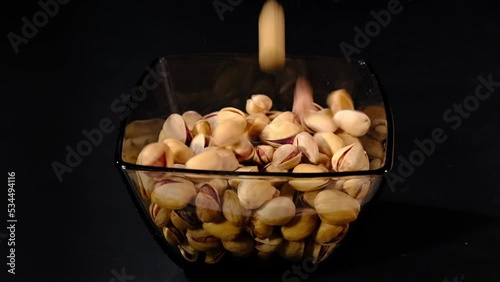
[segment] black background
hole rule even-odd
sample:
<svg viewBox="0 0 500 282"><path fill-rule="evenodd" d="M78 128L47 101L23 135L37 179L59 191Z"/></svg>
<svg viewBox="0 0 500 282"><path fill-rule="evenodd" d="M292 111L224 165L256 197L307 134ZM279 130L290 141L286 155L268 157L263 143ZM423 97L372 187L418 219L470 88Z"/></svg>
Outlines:
<svg viewBox="0 0 500 282"><path fill-rule="evenodd" d="M15 6L5 3L1 6L2 32L1 46L2 126L3 171L16 171L16 276L6 274L7 240L1 238L0 281L113 281L113 270L135 277L132 281L206 281L211 279L281 281L281 277L266 276L252 277L247 273L185 274L168 259L157 246L137 213L114 164L114 152L117 130L105 135L102 143L59 183L51 167L53 161L64 162L67 145L73 147L84 138L81 131L96 128L101 119L108 117L118 125L118 116L110 110L110 103L122 93L129 93L146 66L161 55L222 52L257 53L257 18L263 1L244 0L220 20L211 1L72 1L67 4L26 44L21 44L16 55L6 35L10 32L21 34L23 16L30 18L41 9L35 1L20 2ZM479 75L500 81L500 18L494 1L458 1L447 3L425 0L401 1L403 12L392 16L391 21L357 56L368 60L379 78L392 103L396 129L396 155L406 159L417 147L413 141L429 138L434 128L443 128L448 138L402 183L396 183L392 190L386 182L382 184L380 197L365 209L344 243L325 265L302 281L481 281L500 281L500 188L499 87L455 130L442 118L445 111L475 93ZM353 43L355 26L362 28L372 19L369 11L386 9L388 1L291 1L284 1L287 25L287 52L295 54L314 54L341 57L340 42ZM397 173L401 161L396 159L393 172ZM7 198L5 187L2 198Z"/></svg>

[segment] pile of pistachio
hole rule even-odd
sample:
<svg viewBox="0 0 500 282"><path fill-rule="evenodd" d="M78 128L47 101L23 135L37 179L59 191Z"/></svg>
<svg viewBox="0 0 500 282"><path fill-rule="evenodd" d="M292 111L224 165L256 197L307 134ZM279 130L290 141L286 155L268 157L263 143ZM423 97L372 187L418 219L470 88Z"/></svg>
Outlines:
<svg viewBox="0 0 500 282"><path fill-rule="evenodd" d="M289 172L291 177L295 173L360 171L382 167L385 155L384 143L387 136L387 123L383 106L369 106L356 111L351 97L345 89L338 89L329 95L324 108L312 102L312 95L296 92L293 111L273 111L273 101L266 95L256 94L247 100L245 111L229 107L203 116L193 111L170 115L166 120L137 121L127 126L123 160L149 166L184 168L188 169L259 172ZM292 262L308 257L317 263L325 259L346 233L350 223L356 220L362 203L374 185L372 177L324 178L296 178L290 181L254 179L239 177L174 177L166 173L139 171L137 177L140 193L149 206L150 214L157 227L162 228L166 241L173 246L189 261L203 260L207 263L217 263L227 252L239 257L256 256L263 260L278 255ZM148 125L155 130L145 129Z"/></svg>

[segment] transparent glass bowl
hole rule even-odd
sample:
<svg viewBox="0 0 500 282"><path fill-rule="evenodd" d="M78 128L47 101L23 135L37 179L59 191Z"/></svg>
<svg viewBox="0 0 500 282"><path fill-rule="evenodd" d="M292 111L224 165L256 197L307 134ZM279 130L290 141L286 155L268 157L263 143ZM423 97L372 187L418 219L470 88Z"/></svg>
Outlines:
<svg viewBox="0 0 500 282"><path fill-rule="evenodd" d="M162 180L186 180L195 185L197 194L207 181L212 187L216 186L217 195L211 195L220 215L217 222L223 222L224 190L233 190L237 196L237 184L245 181L266 180L282 193L279 197L288 197L295 205L296 211L305 210L315 212L314 204L317 193L290 190L290 183L305 182L322 183L322 188L315 191L332 190L339 191L358 203L361 208L372 198L378 189L384 173L390 170L393 160L393 121L389 104L373 73L364 60L348 63L342 59L322 57L287 57L285 71L273 74L260 72L257 56L252 55L214 54L216 55L176 56L160 58L150 65L132 93L119 131L116 154L116 164L137 207L158 243L170 258L180 266L186 268L197 266L212 267L229 264L234 266L267 265L286 262L296 263L308 259L316 264L326 259L346 234L353 221L344 224L330 225L316 215L300 221L298 216L291 219L301 223L285 236L281 226L270 226L259 221L255 210L251 210L251 216L238 228L216 223L209 228L202 223L197 215L196 196L183 209L171 210L151 202L151 194L156 184ZM265 172L193 170L180 167L163 167L143 166L135 164L138 154L145 145L157 141L163 123L170 114L195 111L204 116L226 107L232 107L245 111L246 100L253 94L265 94L273 100L273 111L291 111L295 84L297 76L305 76L313 86L315 103L325 107L327 95L334 90L344 88L351 94L356 110L365 111L372 120L372 127L375 119L385 120L387 135L379 142L383 149L383 155L373 169L362 171L315 173ZM333 196L331 204L333 211L338 204L341 213L342 209ZM328 201L324 206L329 207Z"/></svg>

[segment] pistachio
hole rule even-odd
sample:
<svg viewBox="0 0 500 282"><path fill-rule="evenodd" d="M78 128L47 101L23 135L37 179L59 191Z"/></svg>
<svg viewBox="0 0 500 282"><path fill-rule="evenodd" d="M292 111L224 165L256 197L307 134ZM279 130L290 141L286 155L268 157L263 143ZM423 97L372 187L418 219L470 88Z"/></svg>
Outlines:
<svg viewBox="0 0 500 282"><path fill-rule="evenodd" d="M229 188L228 180L227 180L223 178L214 178L206 182L202 185L200 185L200 189L204 184L207 184L214 188L217 192L220 197L222 197L222 196L226 190L227 189Z"/></svg>
<svg viewBox="0 0 500 282"><path fill-rule="evenodd" d="M310 162L314 164L318 164L319 154L319 149L317 144L315 140L310 134L306 132L303 132L296 135L293 141L293 145L297 146L302 152L302 153L307 159Z"/></svg>
<svg viewBox="0 0 500 282"><path fill-rule="evenodd" d="M224 221L218 222L209 222L203 223L203 227L210 235L214 236L223 240L234 240L239 236L242 231L242 228L232 225L229 221L225 220Z"/></svg>
<svg viewBox="0 0 500 282"><path fill-rule="evenodd" d="M160 142L154 142L156 143L151 143L145 146L141 151L137 158L137 164L139 165L161 167L172 167L174 163L173 153L169 147L165 144ZM139 172L145 175L154 177L160 174L157 172Z"/></svg>
<svg viewBox="0 0 500 282"><path fill-rule="evenodd" d="M232 190L226 190L224 193L223 203L222 207L222 211L224 216L229 222L235 226L240 227L244 226L248 220L251 214L251 210L245 208L241 205L236 192Z"/></svg>
<svg viewBox="0 0 500 282"><path fill-rule="evenodd" d="M241 172L259 172L259 170L257 166L240 166L239 168L234 171ZM237 188L242 179L239 177L235 177L228 180L228 183L230 187Z"/></svg>
<svg viewBox="0 0 500 282"><path fill-rule="evenodd" d="M272 161L273 155L275 151L274 147L273 147L269 145L259 145L255 147L255 153L253 159L254 163L259 166L264 166L268 164Z"/></svg>
<svg viewBox="0 0 500 282"><path fill-rule="evenodd" d="M270 72L282 70L285 68L286 57L285 50L285 17L283 8L281 4L275 1L268 2L265 2L260 12L258 20L258 59L260 70L264 72Z"/></svg>
<svg viewBox="0 0 500 282"><path fill-rule="evenodd" d="M261 114L250 114L250 115L246 117L247 124L245 136L250 140L256 139L261 133L265 126L269 124L270 123L270 119L264 114L259 113Z"/></svg>
<svg viewBox="0 0 500 282"><path fill-rule="evenodd" d="M193 130L194 126L195 126L196 122L202 119L202 117L198 112L194 111L185 111L181 116L186 124L189 130Z"/></svg>
<svg viewBox="0 0 500 282"><path fill-rule="evenodd" d="M306 256L312 258L312 262L316 264L321 262L328 258L333 251L336 246L335 244L329 245L312 244L310 251L310 254Z"/></svg>
<svg viewBox="0 0 500 282"><path fill-rule="evenodd" d="M154 178L150 176L145 174L145 172L141 171L136 171L136 174L139 191L141 195L141 197L145 200L150 200L151 196L152 191L153 192L155 185L156 182Z"/></svg>
<svg viewBox="0 0 500 282"><path fill-rule="evenodd" d="M318 166L320 166L326 168L329 172L332 168L331 159L331 157L328 157L326 154L320 153L319 152L318 161Z"/></svg>
<svg viewBox="0 0 500 282"><path fill-rule="evenodd" d="M294 204L292 200L286 197L276 197L266 203L256 211L255 215L265 224L273 226L279 226L283 225L287 223L294 217L296 209Z"/></svg>
<svg viewBox="0 0 500 282"><path fill-rule="evenodd" d="M246 179L241 181L238 187L237 193L241 204L244 208L249 209L256 209L262 206L266 202L270 200L280 192L268 181L264 180L254 180Z"/></svg>
<svg viewBox="0 0 500 282"><path fill-rule="evenodd" d="M212 131L213 140L214 144L221 147L230 146L236 143L239 139L244 133L247 124L242 124L235 120L229 119L217 123L217 127Z"/></svg>
<svg viewBox="0 0 500 282"><path fill-rule="evenodd" d="M286 170L291 169L300 163L302 157L302 153L300 149L296 146L291 144L286 144L277 148L274 153L272 157L273 163L278 169L282 170Z"/></svg>
<svg viewBox="0 0 500 282"><path fill-rule="evenodd" d="M177 228L182 231L184 231L190 228L192 228L196 226L200 223L199 219L197 218L195 206L189 205L179 210L173 210L171 213L171 223Z"/></svg>
<svg viewBox="0 0 500 282"><path fill-rule="evenodd" d="M381 142L387 138L388 133L388 129L387 120L385 119L376 119L372 120L372 125L368 133L372 137L380 142Z"/></svg>
<svg viewBox="0 0 500 282"><path fill-rule="evenodd" d="M174 226L168 226L163 227L163 234L166 240L170 245L174 246L182 244L186 239L186 238L183 232L179 229Z"/></svg>
<svg viewBox="0 0 500 282"><path fill-rule="evenodd" d="M163 208L158 205L154 203L151 203L149 207L149 211L151 216L156 226L160 228L168 224L170 220L170 215L171 211L167 209Z"/></svg>
<svg viewBox="0 0 500 282"><path fill-rule="evenodd" d="M214 150L205 150L190 158L185 164L187 169L210 170L222 170L223 166L222 160L218 153Z"/></svg>
<svg viewBox="0 0 500 282"><path fill-rule="evenodd" d="M352 171L369 170L369 161L368 157L366 153L363 149L363 146L359 143L355 143L344 147L338 150L333 156L331 160L332 164L332 169L337 172Z"/></svg>
<svg viewBox="0 0 500 282"><path fill-rule="evenodd" d="M244 235L234 240L222 240L223 247L230 252L235 256L240 257L248 256L249 255L253 252L254 248L255 242L251 237L247 235Z"/></svg>
<svg viewBox="0 0 500 282"><path fill-rule="evenodd" d="M151 201L167 209L173 209L177 210L185 207L191 202L196 195L196 191L195 187L193 183L188 181L181 182L176 180L164 180L157 183L151 195Z"/></svg>
<svg viewBox="0 0 500 282"><path fill-rule="evenodd" d="M276 173L274 172L281 173L286 173L289 171L284 169L279 168L272 162L262 168L262 171L269 173Z"/></svg>
<svg viewBox="0 0 500 282"><path fill-rule="evenodd" d="M218 191L209 184L204 184L200 189L195 199L196 213L201 222L212 222L218 220L221 216L221 204L219 196Z"/></svg>
<svg viewBox="0 0 500 282"><path fill-rule="evenodd" d="M359 139L361 143L369 158L374 159L372 158L382 159L384 156L384 151L381 143L380 142L369 135L365 135L359 138Z"/></svg>
<svg viewBox="0 0 500 282"><path fill-rule="evenodd" d="M286 197L293 201L295 201L297 194L296 190L288 183L286 183L280 187L280 197Z"/></svg>
<svg viewBox="0 0 500 282"><path fill-rule="evenodd" d="M238 128L242 128L245 129L247 125L246 122L246 114L242 111L236 108L232 107L225 107L227 108L222 108L217 114L216 128L226 121L231 120L229 121L234 121Z"/></svg>
<svg viewBox="0 0 500 282"><path fill-rule="evenodd" d="M319 132L333 132L337 130L337 125L334 123L333 118L323 112L310 112L305 115L303 121L303 125L306 131L312 134Z"/></svg>
<svg viewBox="0 0 500 282"><path fill-rule="evenodd" d="M316 197L314 201L314 205L316 210L322 221L323 221L329 224L338 225L342 225L356 220L360 210L360 205L358 201L346 194L342 192L334 190L328 189L320 192Z"/></svg>
<svg viewBox="0 0 500 282"><path fill-rule="evenodd" d="M190 158L194 156L194 154L192 150L186 145L182 142L175 139L166 139L162 141L169 147L172 152L174 163L181 164L185 164Z"/></svg>
<svg viewBox="0 0 500 282"><path fill-rule="evenodd" d="M161 142L165 139L174 139L178 140L187 145L189 145L192 139L192 135L184 120L181 115L177 114L171 114L166 120L160 133L159 142Z"/></svg>
<svg viewBox="0 0 500 282"><path fill-rule="evenodd" d="M359 139L358 138L351 135L347 133L343 132L339 133L336 133L336 135L342 139L344 143L344 146L347 146L356 143L360 143Z"/></svg>
<svg viewBox="0 0 500 282"><path fill-rule="evenodd" d="M282 111L272 110L270 110L266 115L270 120L271 122L278 116L282 113L283 113Z"/></svg>
<svg viewBox="0 0 500 282"><path fill-rule="evenodd" d="M334 91L333 91L328 95L326 103L330 109L334 114L342 110L354 110L354 104L350 95L346 89L339 89Z"/></svg>
<svg viewBox="0 0 500 282"><path fill-rule="evenodd" d="M220 239L211 235L205 230L201 228L196 229L188 229L186 233L187 240L190 246L195 250L200 252L204 252L217 249L221 247L221 243Z"/></svg>
<svg viewBox="0 0 500 282"><path fill-rule="evenodd" d="M295 190L304 192L308 191L319 190L325 186L329 183L330 179L326 178L299 178L291 180L288 182ZM329 171L325 167L308 164L299 164L293 169L292 173L325 173Z"/></svg>
<svg viewBox="0 0 500 282"><path fill-rule="evenodd" d="M271 123L281 122L287 122L295 124L298 124L296 118L296 117L293 112L288 111L284 111L286 112L279 112L275 114L277 115L273 118L272 119Z"/></svg>
<svg viewBox="0 0 500 282"><path fill-rule="evenodd" d="M252 216L246 229L253 237L261 239L265 239L269 237L273 231L273 227L264 223L258 218L254 215L255 216Z"/></svg>
<svg viewBox="0 0 500 282"><path fill-rule="evenodd" d="M369 179L357 178L353 178L345 181L343 185L343 189L347 194L353 198L357 198L360 193L362 194L362 195L367 193L365 191L369 190L370 186L370 181Z"/></svg>
<svg viewBox="0 0 500 282"><path fill-rule="evenodd" d="M327 244L335 244L340 242L347 232L350 224L339 225L335 225L329 224L325 222L321 222L318 229L314 235L314 239L316 243L324 245Z"/></svg>
<svg viewBox="0 0 500 282"><path fill-rule="evenodd" d="M184 245L178 245L178 248L182 256L189 262L194 262L198 259L198 255L199 255L198 251L194 250L191 246L187 244L182 244Z"/></svg>
<svg viewBox="0 0 500 282"><path fill-rule="evenodd" d="M317 132L319 133L315 133L313 137L316 142L317 146L318 146L319 152L324 154L331 158L336 151L345 146L344 143L343 139L332 132Z"/></svg>
<svg viewBox="0 0 500 282"><path fill-rule="evenodd" d="M281 227L281 231L283 238L289 241L300 241L305 239L314 231L319 220L317 214L315 210L311 208L299 208L296 212L295 216L286 224Z"/></svg>
<svg viewBox="0 0 500 282"><path fill-rule="evenodd" d="M228 171L232 171L236 170L239 166L239 163L232 151L228 149L224 148L216 147L212 147L212 150L216 150L215 151L219 156L221 160L222 164L222 170Z"/></svg>
<svg viewBox="0 0 500 282"><path fill-rule="evenodd" d="M283 239L279 232L274 230L267 238L257 238L254 240L258 243L256 243L255 247L259 252L268 253L273 253L279 250L280 247L284 240Z"/></svg>
<svg viewBox="0 0 500 282"><path fill-rule="evenodd" d="M371 122L368 116L362 112L353 110L340 110L334 114L333 120L338 127L343 130L347 133L353 136L357 137L365 135L368 131L370 127Z"/></svg>
<svg viewBox="0 0 500 282"><path fill-rule="evenodd" d="M303 241L294 242L285 240L281 246L279 253L282 258L289 260L293 262L297 262L301 260L303 256L305 249L305 242Z"/></svg>
<svg viewBox="0 0 500 282"><path fill-rule="evenodd" d="M192 135L195 136L202 134L209 136L212 134L212 130L211 129L210 124L207 120L201 119L203 120L198 120L194 125L192 129Z"/></svg>
<svg viewBox="0 0 500 282"><path fill-rule="evenodd" d="M294 139L297 134L303 131L302 127L299 125L294 123L283 121L273 121L264 128L261 133L260 137L263 142L272 146L276 148L284 144L292 144Z"/></svg>
<svg viewBox="0 0 500 282"><path fill-rule="evenodd" d="M302 206L310 207L314 208L314 201L317 195L321 190L312 190L314 191L309 191L299 194L298 201Z"/></svg>
<svg viewBox="0 0 500 282"><path fill-rule="evenodd" d="M370 163L370 170L374 170L378 169L382 167L382 161L379 159L373 159Z"/></svg>
<svg viewBox="0 0 500 282"><path fill-rule="evenodd" d="M249 160L253 158L255 151L254 147L248 138L244 135L240 137L240 138L237 142L229 147L227 148L229 149L233 152L239 162L244 162Z"/></svg>
<svg viewBox="0 0 500 282"><path fill-rule="evenodd" d="M246 110L248 114L254 114L261 113L265 114L271 109L273 104L271 99L267 96L263 94L255 94L251 96L251 98L247 100L246 105Z"/></svg>
<svg viewBox="0 0 500 282"><path fill-rule="evenodd" d="M215 128L217 123L218 116L218 112L213 112L203 116L203 120L204 120L209 123L209 127L211 130L212 132ZM208 135L210 134L205 134Z"/></svg>
<svg viewBox="0 0 500 282"><path fill-rule="evenodd" d="M223 248L222 248L211 251L207 251L205 254L205 263L210 264L214 264L219 262L225 254L225 252Z"/></svg>
<svg viewBox="0 0 500 282"><path fill-rule="evenodd" d="M210 145L210 136L201 133L194 136L190 144L190 148L195 155L199 154L204 149Z"/></svg>

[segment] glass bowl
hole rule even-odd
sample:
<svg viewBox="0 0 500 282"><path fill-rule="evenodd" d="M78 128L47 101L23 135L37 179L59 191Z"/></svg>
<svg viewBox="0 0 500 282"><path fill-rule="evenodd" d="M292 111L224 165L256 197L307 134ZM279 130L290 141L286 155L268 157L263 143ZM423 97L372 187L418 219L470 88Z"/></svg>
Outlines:
<svg viewBox="0 0 500 282"><path fill-rule="evenodd" d="M324 261L341 242L364 205L373 198L385 173L391 169L393 156L393 120L387 98L381 91L378 81L365 61L347 62L341 58L288 56L284 71L273 73L260 72L256 55L224 54L161 57L149 65L129 97L128 106L122 117L116 152L116 164L138 209L159 245L174 262L185 269L193 267L244 266L264 266L305 261L313 263ZM319 109L326 106L327 95L336 89L346 89L351 96L356 110L363 111L371 120L370 132L382 132L382 136L356 139L343 135L344 145L361 140L370 161L370 170L334 172L330 170L306 173L267 169L263 160L257 167L257 171L241 169L232 171L187 169L182 165L163 167L136 165L137 156L147 144L156 142L166 119L172 114L182 114L188 111L195 111L208 121L211 114L229 106L245 112L247 100L254 94L264 94L272 99L272 112L265 114L271 119L279 113L292 110L295 84L299 76L306 77L314 90L314 101ZM189 146L195 130L188 129L181 142ZM242 205L244 192L260 199ZM272 196L262 186L274 188ZM175 131L171 124L170 130Z"/></svg>

